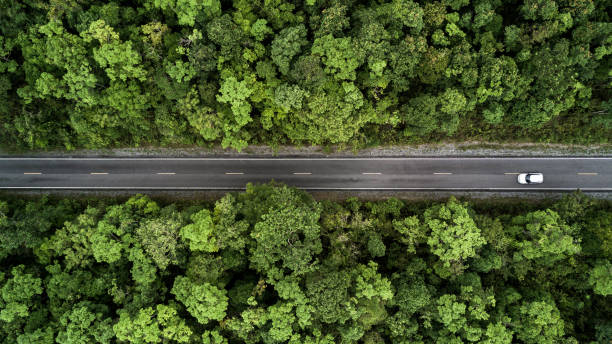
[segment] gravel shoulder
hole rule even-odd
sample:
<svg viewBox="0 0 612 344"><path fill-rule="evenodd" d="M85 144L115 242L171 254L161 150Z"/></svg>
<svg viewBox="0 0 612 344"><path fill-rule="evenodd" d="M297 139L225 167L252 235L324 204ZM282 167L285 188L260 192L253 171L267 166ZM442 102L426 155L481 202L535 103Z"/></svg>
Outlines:
<svg viewBox="0 0 612 344"><path fill-rule="evenodd" d="M180 147L176 148L160 147L122 148L91 150L71 150L25 151L13 152L0 149L0 155L5 157L16 156L26 157L30 156L45 157L269 157L273 156L282 157L390 157L413 156L554 156L612 156L612 145L592 145L588 146L574 145L522 143L510 143L465 142L461 143L450 143L411 145L385 146L361 149L354 149L338 146L282 146L278 147L262 146L250 146L241 152L229 149L218 147L207 148L203 147Z"/></svg>
<svg viewBox="0 0 612 344"><path fill-rule="evenodd" d="M392 197L409 201L419 201L434 200L443 201L452 196L463 199L474 201L487 200L505 202L539 202L549 200L557 200L572 193L568 192L473 192L427 191L307 191L317 200L324 200L343 201L354 196L365 201L371 201L384 200ZM192 201L196 200L213 202L223 197L229 191L216 190L202 191L190 190L178 191L156 190L136 191L124 190L39 190L0 190L0 198L13 196L22 197L39 197L45 195L62 198L86 199L91 198L113 198L126 199L137 194L145 194L152 198L170 202L183 201ZM585 193L592 198L612 200L612 193L601 192L597 193Z"/></svg>

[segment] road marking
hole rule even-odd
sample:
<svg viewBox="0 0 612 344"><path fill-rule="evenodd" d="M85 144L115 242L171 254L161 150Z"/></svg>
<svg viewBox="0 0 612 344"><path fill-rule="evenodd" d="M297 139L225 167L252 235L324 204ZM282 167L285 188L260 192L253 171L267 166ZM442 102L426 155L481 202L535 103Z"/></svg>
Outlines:
<svg viewBox="0 0 612 344"><path fill-rule="evenodd" d="M245 173L239 172L227 172L224 174L229 175L242 175Z"/></svg>
<svg viewBox="0 0 612 344"><path fill-rule="evenodd" d="M598 175L598 173L592 172L578 172L577 175L589 175L593 176L594 175Z"/></svg>
<svg viewBox="0 0 612 344"><path fill-rule="evenodd" d="M452 175L452 173L446 172L435 172L432 174L437 175Z"/></svg>
<svg viewBox="0 0 612 344"><path fill-rule="evenodd" d="M104 172L92 172L89 174L94 175L108 175L108 173Z"/></svg>
<svg viewBox="0 0 612 344"><path fill-rule="evenodd" d="M508 175L517 175L521 173L516 172L507 172L503 174Z"/></svg>
<svg viewBox="0 0 612 344"><path fill-rule="evenodd" d="M366 175L380 175L383 173L377 172L364 172L361 174Z"/></svg>
<svg viewBox="0 0 612 344"><path fill-rule="evenodd" d="M491 192L498 191L514 191L519 192L542 191L572 191L579 190L587 192L602 192L600 191L612 192L612 188L567 188L563 187L559 188L536 188L538 187L528 188L454 188L444 187L440 188L426 187L403 187L399 188L381 187L362 188L338 187L299 187L306 190L371 190L369 191L386 190L393 191L412 190L443 191L447 190L458 191L487 191ZM30 190L43 189L66 190L87 190L91 189L108 190L245 190L245 187L224 186L206 187L95 187L91 186L81 187L72 187L68 186L48 187L12 186L0 186L0 189L23 189Z"/></svg>
<svg viewBox="0 0 612 344"><path fill-rule="evenodd" d="M160 175L174 175L177 173L171 172L160 172L156 174Z"/></svg>
<svg viewBox="0 0 612 344"><path fill-rule="evenodd" d="M295 172L292 174L297 175L310 175L313 173L307 172Z"/></svg>
<svg viewBox="0 0 612 344"><path fill-rule="evenodd" d="M40 175L43 173L39 172L25 172L22 174L27 175Z"/></svg>

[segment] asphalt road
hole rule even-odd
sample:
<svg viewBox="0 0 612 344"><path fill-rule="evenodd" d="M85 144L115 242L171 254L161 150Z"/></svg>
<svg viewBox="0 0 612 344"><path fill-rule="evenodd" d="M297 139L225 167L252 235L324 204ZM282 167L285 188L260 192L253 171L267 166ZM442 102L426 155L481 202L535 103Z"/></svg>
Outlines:
<svg viewBox="0 0 612 344"><path fill-rule="evenodd" d="M502 191L570 191L578 189L585 191L612 191L612 158L462 158L121 158L0 158L0 189L77 189L102 190L106 189L137 190L243 190L247 182L261 183L273 180L308 190L463 190ZM519 172L540 172L544 174L544 183L537 185L519 185L516 180Z"/></svg>

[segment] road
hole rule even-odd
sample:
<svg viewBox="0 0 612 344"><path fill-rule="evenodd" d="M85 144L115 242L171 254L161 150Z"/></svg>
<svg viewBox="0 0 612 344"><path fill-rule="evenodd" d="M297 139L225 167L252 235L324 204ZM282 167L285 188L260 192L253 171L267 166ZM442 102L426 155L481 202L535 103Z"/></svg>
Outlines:
<svg viewBox="0 0 612 344"><path fill-rule="evenodd" d="M480 158L459 157L455 158L0 158L0 189L78 189L101 190L110 189L133 190L243 190L247 182L261 183L273 180L308 190L439 190L524 191L570 191L578 189L585 191L612 191L612 158ZM539 185L519 185L516 180L518 172L540 172L544 174L544 183Z"/></svg>

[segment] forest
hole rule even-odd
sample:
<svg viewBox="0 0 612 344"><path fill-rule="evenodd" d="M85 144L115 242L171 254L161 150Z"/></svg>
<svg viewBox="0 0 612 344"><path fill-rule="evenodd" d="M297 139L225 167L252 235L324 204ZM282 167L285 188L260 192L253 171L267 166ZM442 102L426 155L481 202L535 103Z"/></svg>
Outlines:
<svg viewBox="0 0 612 344"><path fill-rule="evenodd" d="M61 149L150 146L220 146L240 150L250 145L342 145L365 146L388 144L473 140L512 142L520 141L594 144L609 143L612 136L612 41L611 0L309 0L299 1L277 0L0 0L0 147L22 150L53 148Z"/></svg>
<svg viewBox="0 0 612 344"><path fill-rule="evenodd" d="M316 344L337 343L419 343L546 344L611 343L612 335L612 201L592 199L577 192L555 201L463 200L452 197L444 201L403 201L393 198L382 201L362 201L353 197L340 202L313 199L309 193L277 184L248 185L245 192L229 193L215 202L187 201L172 203L139 194L128 199L94 198L0 197L0 343L72 344L109 343L266 343Z"/></svg>

